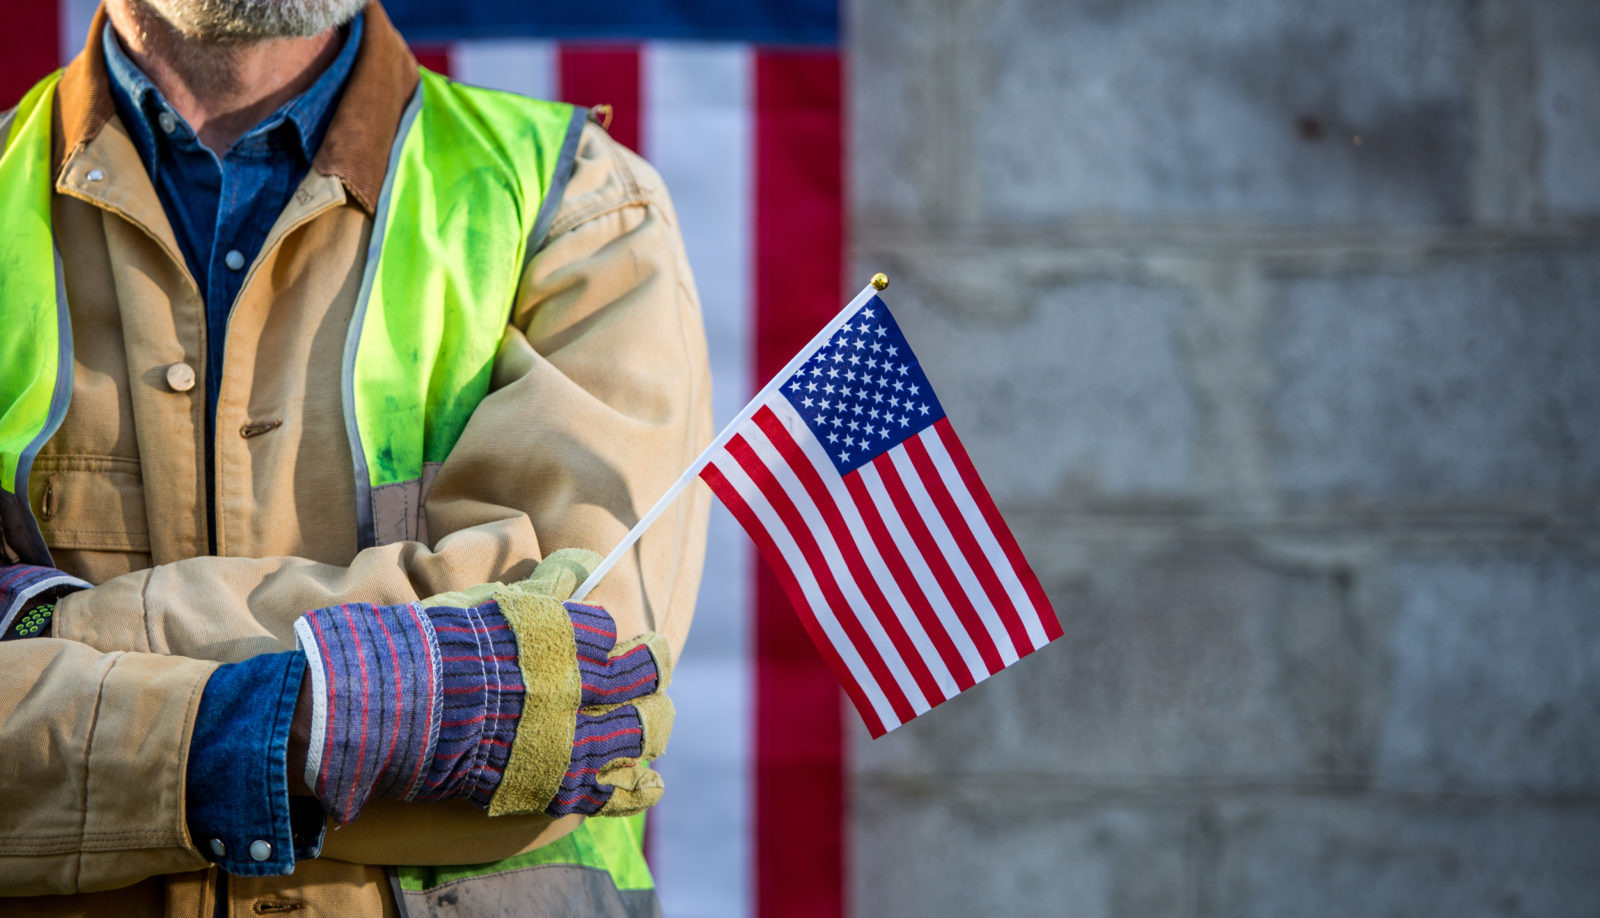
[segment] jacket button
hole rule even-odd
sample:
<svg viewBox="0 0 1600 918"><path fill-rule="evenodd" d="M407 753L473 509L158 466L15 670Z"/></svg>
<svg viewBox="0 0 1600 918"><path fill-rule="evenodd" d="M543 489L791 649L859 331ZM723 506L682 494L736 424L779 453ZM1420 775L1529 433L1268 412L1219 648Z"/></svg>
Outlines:
<svg viewBox="0 0 1600 918"><path fill-rule="evenodd" d="M192 367L185 363L176 363L167 367L165 375L168 385L174 392L185 392L191 390L196 385L196 376Z"/></svg>
<svg viewBox="0 0 1600 918"><path fill-rule="evenodd" d="M224 256L224 263L228 269L236 271L242 269L245 265L245 259L243 254L238 250L231 250Z"/></svg>
<svg viewBox="0 0 1600 918"><path fill-rule="evenodd" d="M227 850L223 841L219 838L212 838L209 842L209 846L214 855L220 858L226 856Z"/></svg>
<svg viewBox="0 0 1600 918"><path fill-rule="evenodd" d="M263 840L257 840L252 842L249 848L249 853L252 858L257 861L264 861L269 859L272 854L272 848L270 844Z"/></svg>

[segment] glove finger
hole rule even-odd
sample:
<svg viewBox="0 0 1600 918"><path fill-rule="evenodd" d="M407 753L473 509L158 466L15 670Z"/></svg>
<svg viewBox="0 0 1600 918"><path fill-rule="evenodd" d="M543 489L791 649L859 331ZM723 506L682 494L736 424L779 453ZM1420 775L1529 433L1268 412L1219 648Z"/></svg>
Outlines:
<svg viewBox="0 0 1600 918"><path fill-rule="evenodd" d="M602 769L597 777L597 784L611 787L610 798L597 814L603 816L629 816L643 811L659 802L664 792L664 784L660 775L641 760L618 760Z"/></svg>
<svg viewBox="0 0 1600 918"><path fill-rule="evenodd" d="M636 648L642 645L647 646L658 675L655 691L664 691L670 686L673 669L673 658L669 643L664 636L653 632L646 632L638 636L619 642L611 653L611 665L616 668L624 658L636 652Z"/></svg>
<svg viewBox="0 0 1600 918"><path fill-rule="evenodd" d="M665 650L665 641L657 641L659 648L645 639L630 640L628 649L620 653L616 652L597 664L593 657L586 655L583 644L583 632L579 631L579 666L583 677L582 704L586 707L624 704L661 690L661 671L658 666L656 653Z"/></svg>
<svg viewBox="0 0 1600 918"><path fill-rule="evenodd" d="M603 607L566 601L563 605L572 625L580 668L583 672L586 691L591 680L591 672L596 674L594 678L602 678L599 674L609 666L609 657L616 643L617 630L614 620ZM585 695L585 703L591 703Z"/></svg>
<svg viewBox="0 0 1600 918"><path fill-rule="evenodd" d="M643 748L641 757L647 760L653 760L661 756L666 750L675 718L675 707L670 697L663 693L658 692L632 702L643 730Z"/></svg>
<svg viewBox="0 0 1600 918"><path fill-rule="evenodd" d="M566 600L573 592L603 560L597 553L584 549L562 549L546 557L523 584L528 589L559 600Z"/></svg>

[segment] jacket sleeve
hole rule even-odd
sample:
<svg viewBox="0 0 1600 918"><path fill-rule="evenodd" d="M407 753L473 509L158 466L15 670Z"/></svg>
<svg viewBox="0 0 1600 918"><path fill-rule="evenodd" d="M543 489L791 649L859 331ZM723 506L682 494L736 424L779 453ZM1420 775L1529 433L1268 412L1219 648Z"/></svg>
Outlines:
<svg viewBox="0 0 1600 918"><path fill-rule="evenodd" d="M38 780L70 789L109 787L136 774L139 785L175 787L174 794L121 825L172 826L166 835L143 834L151 847L89 868L70 838L39 864L20 865L0 853L0 893L11 891L3 877L48 872L72 889L101 888L204 862L182 834L183 751L208 659L226 662L293 647L292 622L301 612L347 600L397 604L483 582L522 580L546 553L565 546L608 552L710 439L709 374L698 304L670 201L652 169L593 125L585 128L569 185L545 241L528 263L494 367L491 387L440 470L424 505L429 543L407 541L363 550L345 567L298 558L193 558L125 575L65 598L56 612L56 640L22 650L0 647L0 698L52 697L44 678L64 680L60 693L82 707L39 713L37 721L6 721L0 735L5 748L48 746L55 732L88 731L115 709L119 736L133 737L114 770L97 768L94 757L67 760L75 774L54 773L51 756L5 761L0 812L83 819L85 805L34 804L25 789ZM501 859L568 832L577 822L540 816L488 818L470 805L391 804L330 835L323 855L366 863L473 863ZM709 497L703 488L690 488L591 596L612 611L624 635L652 629L665 634L677 654L687 633L702 564ZM86 676L96 665L112 673L160 671L162 688L126 710L107 708L103 686Z"/></svg>

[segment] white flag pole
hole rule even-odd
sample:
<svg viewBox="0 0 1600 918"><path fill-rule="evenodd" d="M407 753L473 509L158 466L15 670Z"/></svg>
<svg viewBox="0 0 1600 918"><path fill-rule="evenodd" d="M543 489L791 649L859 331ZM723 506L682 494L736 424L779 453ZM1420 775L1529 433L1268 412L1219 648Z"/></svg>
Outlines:
<svg viewBox="0 0 1600 918"><path fill-rule="evenodd" d="M571 601L582 601L683 491L700 473L710 460L759 409L782 381L787 379L827 341L860 308L890 283L888 277L880 272L790 360L723 429L635 525L570 597Z"/></svg>

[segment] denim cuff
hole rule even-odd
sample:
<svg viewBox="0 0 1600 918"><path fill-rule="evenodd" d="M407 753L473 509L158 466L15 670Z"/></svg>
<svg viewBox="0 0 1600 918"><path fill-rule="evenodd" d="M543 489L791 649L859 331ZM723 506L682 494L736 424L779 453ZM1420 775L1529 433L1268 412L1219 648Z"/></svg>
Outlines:
<svg viewBox="0 0 1600 918"><path fill-rule="evenodd" d="M219 666L210 677L202 694L189 757L186 781L187 826L199 850L229 874L252 876L292 874L296 860L319 855L326 825L322 810L311 798L289 798L287 775L287 742L306 660L300 650L257 656L239 663Z"/></svg>

